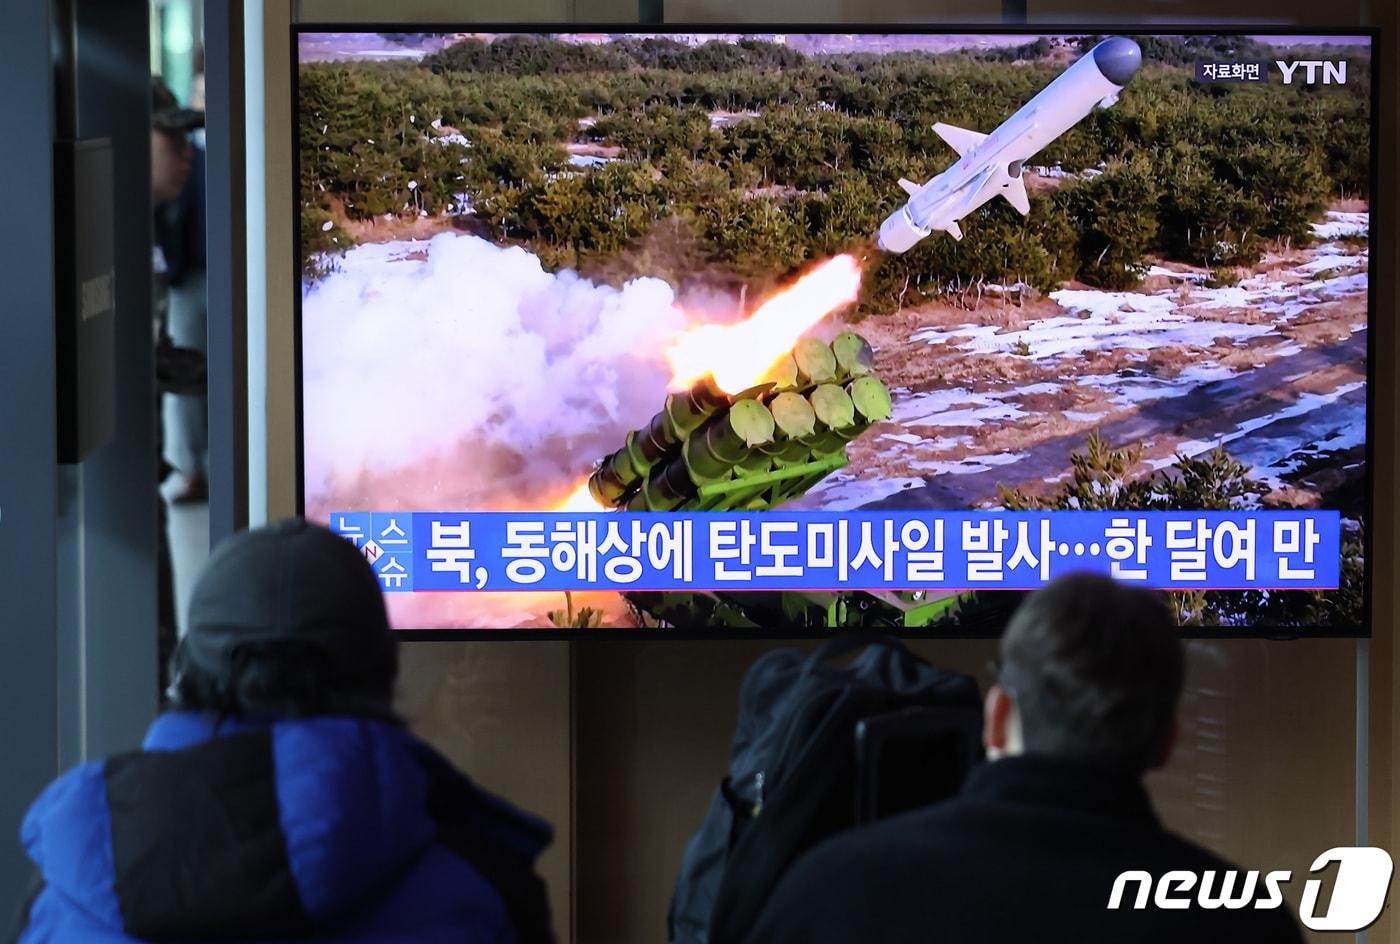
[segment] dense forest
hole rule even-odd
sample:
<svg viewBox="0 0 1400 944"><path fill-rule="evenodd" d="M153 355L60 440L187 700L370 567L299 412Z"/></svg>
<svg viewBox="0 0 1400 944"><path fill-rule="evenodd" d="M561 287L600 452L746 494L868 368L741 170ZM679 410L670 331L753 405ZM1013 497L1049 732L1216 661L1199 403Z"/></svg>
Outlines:
<svg viewBox="0 0 1400 944"><path fill-rule="evenodd" d="M303 64L299 72L302 254L309 278L332 266L358 224L465 214L494 240L526 245L552 267L575 267L595 278L617 281L645 273L682 283L689 279L764 281L781 278L804 262L844 250L866 251L881 220L904 199L897 178L927 179L957 158L931 128L935 120L990 132L1094 40L1067 49L1049 40L975 53L802 54L783 45L754 41L692 45L655 37L592 45L514 36L456 43L415 63L333 62ZM860 307L866 313L885 312L979 282L1021 282L1043 291L1074 278L1113 289L1135 285L1150 254L1228 271L1255 262L1270 243L1308 240L1309 225L1329 200L1366 196L1369 178L1370 60L1349 49L1347 85L1197 84L1190 65L1199 58L1275 59L1293 55L1242 39L1141 37L1146 65L1113 108L1096 111L1032 161L1061 168L1068 176L1033 188L1029 219L996 200L964 220L961 243L937 234L903 255L873 258Z"/></svg>

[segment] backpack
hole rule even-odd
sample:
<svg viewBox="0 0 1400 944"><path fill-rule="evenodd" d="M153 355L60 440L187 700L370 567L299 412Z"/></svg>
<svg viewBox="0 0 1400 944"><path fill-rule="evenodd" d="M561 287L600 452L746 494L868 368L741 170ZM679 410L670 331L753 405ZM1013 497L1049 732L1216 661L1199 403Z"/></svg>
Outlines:
<svg viewBox="0 0 1400 944"><path fill-rule="evenodd" d="M857 634L831 640L809 656L792 648L765 653L748 671L741 687L738 723L733 740L728 773L713 798L704 821L687 844L668 912L668 940L673 944L738 944L753 924L784 871L805 851L829 836L856 823L854 728L861 719L914 706L948 707L980 711L979 689L972 678L934 668L893 638ZM864 650L844 669L829 661L857 649Z"/></svg>

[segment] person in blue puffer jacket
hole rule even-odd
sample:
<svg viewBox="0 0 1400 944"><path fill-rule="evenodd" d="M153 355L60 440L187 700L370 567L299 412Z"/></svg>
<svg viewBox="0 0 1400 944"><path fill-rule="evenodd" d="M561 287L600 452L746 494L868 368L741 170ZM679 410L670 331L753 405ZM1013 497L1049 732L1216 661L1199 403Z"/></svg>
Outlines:
<svg viewBox="0 0 1400 944"><path fill-rule="evenodd" d="M549 825L484 792L405 728L390 708L399 660L377 579L355 546L325 529L298 519L232 536L213 552L190 601L189 629L172 658L171 708L154 722L140 751L82 765L60 777L34 802L21 827L21 841L40 874L17 931L21 944L226 941L447 942L542 944L554 941L545 891L534 862L553 837Z"/></svg>

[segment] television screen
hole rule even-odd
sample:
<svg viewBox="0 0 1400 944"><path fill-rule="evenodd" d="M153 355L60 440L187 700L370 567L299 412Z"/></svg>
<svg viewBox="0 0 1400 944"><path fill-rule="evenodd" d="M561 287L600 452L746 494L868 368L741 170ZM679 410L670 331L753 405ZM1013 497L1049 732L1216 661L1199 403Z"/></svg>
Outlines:
<svg viewBox="0 0 1400 944"><path fill-rule="evenodd" d="M1367 633L1369 219L1375 138L1372 36L1200 32L1121 34L901 31L413 32L299 26L294 33L298 226L299 491L305 512L357 543L382 579L395 625L405 630L585 635L602 631L817 634L848 625L955 637L996 635L1022 592L1070 570L1099 570L1164 591L1188 633L1281 636Z"/></svg>

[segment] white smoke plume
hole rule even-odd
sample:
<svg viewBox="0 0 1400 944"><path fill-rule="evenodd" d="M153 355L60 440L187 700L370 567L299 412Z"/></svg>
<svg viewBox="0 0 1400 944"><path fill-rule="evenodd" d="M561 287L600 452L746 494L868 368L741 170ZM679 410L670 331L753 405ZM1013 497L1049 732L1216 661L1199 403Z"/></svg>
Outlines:
<svg viewBox="0 0 1400 944"><path fill-rule="evenodd" d="M476 236L447 233L429 240L361 246L347 253L336 270L307 289L303 301L302 340L305 471L308 514L320 517L338 510L462 510L548 507L577 485L594 460L619 447L627 430L642 424L661 407L669 376L663 350L688 323L667 282L642 278L618 288L590 283L573 272L547 273L536 257L520 247L502 248Z"/></svg>

